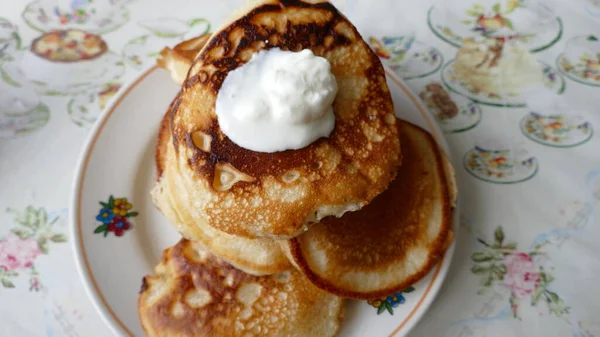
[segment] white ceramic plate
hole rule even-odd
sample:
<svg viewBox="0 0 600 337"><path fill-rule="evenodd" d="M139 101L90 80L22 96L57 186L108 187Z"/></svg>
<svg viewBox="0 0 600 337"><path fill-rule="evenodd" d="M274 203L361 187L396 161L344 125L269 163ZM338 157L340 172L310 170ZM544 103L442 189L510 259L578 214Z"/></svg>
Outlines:
<svg viewBox="0 0 600 337"><path fill-rule="evenodd" d="M81 157L74 185L70 215L76 260L86 288L96 307L106 322L118 336L143 336L137 313L137 300L142 277L150 273L159 261L163 250L179 241L179 234L154 207L149 193L155 178L154 149L159 122L178 89L167 72L156 68L151 68L119 95L102 115L92 131ZM422 280L406 291L378 301L348 301L344 324L340 336L402 336L414 327L436 296L446 275L454 249L453 243L442 261ZM447 152L448 146L440 131L419 100L404 83L388 71L388 83L394 100L397 115L429 130ZM118 208L123 217L110 227L104 225L101 210L108 205ZM454 234L458 232L458 210L455 209L453 221ZM120 198L127 198L127 208Z"/></svg>

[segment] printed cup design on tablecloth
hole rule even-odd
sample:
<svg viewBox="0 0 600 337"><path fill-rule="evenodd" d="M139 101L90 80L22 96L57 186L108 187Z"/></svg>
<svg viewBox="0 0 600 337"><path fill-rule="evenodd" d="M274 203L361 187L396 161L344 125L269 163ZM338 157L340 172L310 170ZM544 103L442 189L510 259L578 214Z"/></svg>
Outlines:
<svg viewBox="0 0 600 337"><path fill-rule="evenodd" d="M535 112L531 112L522 119L520 124L521 130L526 137L541 144L556 147L570 147L580 145L587 142L593 136L593 130L591 124L578 116L569 116L564 114L558 115L543 115Z"/></svg>
<svg viewBox="0 0 600 337"><path fill-rule="evenodd" d="M98 35L80 30L71 29L46 33L34 40L20 61L22 70L25 75L33 84L39 93L45 95L69 95L96 89L108 82L117 80L124 74L125 68L120 56L110 51L105 41Z"/></svg>
<svg viewBox="0 0 600 337"><path fill-rule="evenodd" d="M125 1L105 0L38 0L30 3L26 6L22 14L24 21L32 28L41 32L45 32L54 30L77 29L99 34L106 33L117 29L129 21L129 12L123 5Z"/></svg>
<svg viewBox="0 0 600 337"><path fill-rule="evenodd" d="M404 304L406 300L404 296L405 293L411 293L416 289L412 287L408 287L400 292L375 300L371 300L367 301L367 303L377 309L377 316L385 311L386 311L391 315L393 315L393 309L397 307L401 304Z"/></svg>
<svg viewBox="0 0 600 337"><path fill-rule="evenodd" d="M160 52L166 46L172 46L184 40L207 33L210 29L210 23L205 19L197 18L186 21L174 18L162 18L143 20L138 23L150 33L138 36L130 40L125 44L122 54L128 65L140 69L154 63Z"/></svg>
<svg viewBox="0 0 600 337"><path fill-rule="evenodd" d="M495 106L514 107L525 107L529 91L546 88L557 94L563 93L565 86L565 82L562 76L551 67L536 60L534 56L524 49L522 44L514 41L505 43L489 39L476 42L467 42L459 50L455 59L448 62L442 70L442 80L449 89L479 103Z"/></svg>
<svg viewBox="0 0 600 337"><path fill-rule="evenodd" d="M564 51L557 57L556 65L560 72L570 79L583 84L594 86L600 86L600 42L597 36L591 35L587 36L579 36L571 38L568 42Z"/></svg>
<svg viewBox="0 0 600 337"><path fill-rule="evenodd" d="M474 263L471 272L481 277L481 288L477 294L484 295L493 288L502 287L510 293L509 301L512 317L519 318L520 307L527 303L536 308L544 303L549 313L559 317L569 313L569 308L557 294L549 289L554 277L551 271L544 268L539 261L539 257L545 254L542 250L544 243L534 245L532 251L518 251L516 242L505 241L505 235L502 227L498 227L494 233L494 240L491 242L478 238L479 242L485 246L484 250L476 251L471 255L471 259Z"/></svg>
<svg viewBox="0 0 600 337"><path fill-rule="evenodd" d="M94 233L98 234L102 233L106 238L110 231L112 232L118 237L122 236L126 231L131 229L132 225L129 221L129 219L138 215L138 212L132 211L133 205L129 203L127 198L115 198L111 195L106 203L104 202L100 202L101 208L96 218L96 220L102 223L95 228Z"/></svg>
<svg viewBox="0 0 600 337"><path fill-rule="evenodd" d="M526 49L532 52L537 52L548 48L558 41L562 35L562 22L551 9L540 1L498 0L483 0L479 1L467 0L461 0L445 3L441 3L431 7L428 13L428 26L439 38L459 48L464 42L471 41L480 37L485 37L497 39L501 41L512 40L517 40L523 43Z"/></svg>
<svg viewBox="0 0 600 337"><path fill-rule="evenodd" d="M536 158L532 156L524 149L518 146L511 146L509 141L504 137L496 137L490 136L487 138L478 139L475 148L467 152L464 157L463 162L464 166L468 173L479 179L487 182L503 184L509 184L522 182L531 179L538 172L538 163Z"/></svg>
<svg viewBox="0 0 600 337"><path fill-rule="evenodd" d="M0 62L14 61L14 54L16 54L21 47L21 40L20 36L18 32L17 26L6 19L0 17Z"/></svg>
<svg viewBox="0 0 600 337"><path fill-rule="evenodd" d="M30 291L38 291L41 287L41 283L38 272L35 266L36 261L39 256L44 254L48 254L52 243L65 243L68 239L66 235L56 231L53 225L58 219L58 215L51 219L45 209L28 206L22 211L18 211L10 208L6 211L15 215L14 219L15 225L5 237L0 239L0 284L5 288L16 288L14 281L23 275L29 274L29 283Z"/></svg>
<svg viewBox="0 0 600 337"><path fill-rule="evenodd" d="M33 85L25 76L15 62L0 63L0 138L12 138L29 134L38 130L47 124L50 118L50 109L40 99Z"/></svg>
<svg viewBox="0 0 600 337"><path fill-rule="evenodd" d="M600 0L586 0L585 8L588 13L593 16L597 18L600 18Z"/></svg>
<svg viewBox="0 0 600 337"><path fill-rule="evenodd" d="M433 82L426 85L424 89L419 95L429 110L431 114L435 117L438 124L443 131L449 133L454 133L466 131L475 127L480 121L482 116L481 107L476 103L469 99L457 94L451 92L447 92L441 84L436 82Z"/></svg>
<svg viewBox="0 0 600 337"><path fill-rule="evenodd" d="M89 92L73 97L67 104L67 109L70 119L77 125L83 127L89 127L94 123L99 115L104 109L111 98L115 96L118 91L122 86L122 84L117 82L109 82L102 86L97 91Z"/></svg>
<svg viewBox="0 0 600 337"><path fill-rule="evenodd" d="M412 36L401 36L397 37L383 37L380 39L373 37L369 37L369 43L377 55L401 77L405 80L424 77L434 73L440 69L443 63L443 56L441 52L435 48L418 41Z"/></svg>

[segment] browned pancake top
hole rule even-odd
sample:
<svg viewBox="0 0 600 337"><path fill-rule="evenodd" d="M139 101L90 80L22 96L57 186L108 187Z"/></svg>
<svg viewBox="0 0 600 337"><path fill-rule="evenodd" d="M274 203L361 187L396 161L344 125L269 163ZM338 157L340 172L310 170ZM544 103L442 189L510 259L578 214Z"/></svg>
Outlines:
<svg viewBox="0 0 600 337"><path fill-rule="evenodd" d="M342 315L342 299L326 293L311 285L299 272L289 272L268 276L256 277L245 273L233 267L212 254L198 244L182 239L179 243L165 251L162 261L156 268L157 275L144 277L139 297L138 308L142 324L148 336L190 336L198 337L207 336L214 337L225 336L229 337L242 336L281 336L293 334L299 336L333 335L338 329Z"/></svg>
<svg viewBox="0 0 600 337"><path fill-rule="evenodd" d="M223 198L233 196L233 201L245 208L249 197L264 192L266 178L281 181L283 176L294 170L302 178L297 183L311 186L304 193L305 197L291 206L262 203L255 207L256 212L223 212L218 200L206 212L211 225L229 233L247 236L258 235L248 228L262 218L261 231L274 237L295 236L310 214L322 205L365 204L384 190L393 177L400 160L400 148L392 102L381 63L349 21L328 2L309 3L301 1L265 0L264 4L258 6L212 36L195 60L184 84L178 106L172 121L177 154L186 158L189 169L193 171L198 179L209 183L210 192ZM335 127L329 138L321 138L303 149L269 153L254 152L236 145L220 131L214 107L217 94L228 72L246 63L256 52L274 47L295 51L310 49L317 55L329 60L332 72L336 77L339 89L333 105L336 121ZM215 188L212 182L221 180L218 171L221 164L239 171L246 177L226 189ZM277 209L280 213L271 217L264 209Z"/></svg>

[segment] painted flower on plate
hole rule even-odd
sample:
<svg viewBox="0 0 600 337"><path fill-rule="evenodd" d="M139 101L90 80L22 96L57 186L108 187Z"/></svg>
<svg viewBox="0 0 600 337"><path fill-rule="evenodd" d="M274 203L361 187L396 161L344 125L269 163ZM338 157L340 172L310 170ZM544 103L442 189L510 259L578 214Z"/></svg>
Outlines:
<svg viewBox="0 0 600 337"><path fill-rule="evenodd" d="M108 224L111 223L114 217L113 211L110 209L106 208L102 208L97 216L96 215L96 220L97 220L104 223L104 224Z"/></svg>

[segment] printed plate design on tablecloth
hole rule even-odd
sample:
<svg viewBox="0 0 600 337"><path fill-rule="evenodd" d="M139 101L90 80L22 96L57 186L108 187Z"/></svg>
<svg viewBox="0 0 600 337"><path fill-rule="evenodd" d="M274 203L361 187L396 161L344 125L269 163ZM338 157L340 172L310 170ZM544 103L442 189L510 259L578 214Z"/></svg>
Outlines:
<svg viewBox="0 0 600 337"><path fill-rule="evenodd" d="M26 79L17 62L0 63L0 104L0 138L12 138L29 134L38 130L46 125L50 118L50 110L48 106L41 101L32 83Z"/></svg>
<svg viewBox="0 0 600 337"><path fill-rule="evenodd" d="M108 33L117 29L129 21L129 11L121 4L121 0L104 1L84 0L72 0L69 5L64 6L65 1L61 1L60 5L58 0L38 0L30 3L26 6L22 14L24 21L32 28L38 31L43 32L75 28L98 34Z"/></svg>
<svg viewBox="0 0 600 337"><path fill-rule="evenodd" d="M13 56L21 47L21 39L16 25L12 23L8 20L0 17L0 62L13 61Z"/></svg>
<svg viewBox="0 0 600 337"><path fill-rule="evenodd" d="M464 41L475 39L480 36L496 38L503 40L510 39L516 39L523 43L530 52L537 52L548 48L558 41L562 35L562 21L545 5L538 1L527 1L511 0L505 1L489 0L479 1L474 4L472 0L461 1L435 5L428 12L428 24L431 30L440 38L456 47L460 47Z"/></svg>
<svg viewBox="0 0 600 337"><path fill-rule="evenodd" d="M123 84L115 82L111 82L105 84L96 91L75 96L67 102L67 109L70 119L77 125L83 127L88 127L92 125L106 106L108 102L118 91Z"/></svg>
<svg viewBox="0 0 600 337"><path fill-rule="evenodd" d="M580 36L571 38L568 42L564 50L558 57L556 63L558 70L563 74L570 79L583 84L594 86L600 86L600 42L596 36L591 35L589 36Z"/></svg>
<svg viewBox="0 0 600 337"><path fill-rule="evenodd" d="M141 69L155 62L161 50L167 46L173 46L181 41L207 33L210 29L210 23L205 19L197 18L186 21L180 19L179 18L162 18L143 20L138 24L147 30L151 33L131 38L125 45L122 53L123 57L127 64L137 69Z"/></svg>
<svg viewBox="0 0 600 337"><path fill-rule="evenodd" d="M522 182L530 179L535 176L538 170L538 163L536 158L530 155L523 149L487 149L477 146L475 148L467 152L464 157L463 162L465 169L474 177L487 182L502 184L509 184Z"/></svg>
<svg viewBox="0 0 600 337"><path fill-rule="evenodd" d="M50 219L45 209L28 206L23 211L19 211L12 209L7 209L7 212L15 214L14 221L16 225L11 229L10 233L0 239L0 284L5 288L13 288L17 287L13 281L20 276L25 274L29 274L29 291L37 291L41 288L41 284L38 271L35 266L36 261L39 256L44 254L48 254L52 243L63 243L68 240L66 235L55 231L53 224L58 220L58 216Z"/></svg>
<svg viewBox="0 0 600 337"><path fill-rule="evenodd" d="M21 64L26 65L21 68L25 76L35 87L40 94L47 95L69 95L96 89L108 82L115 81L124 75L125 67L120 56L110 51L105 41L98 35L81 30L71 29L67 30L55 31L44 34L33 41L30 49L25 51Z"/></svg>
<svg viewBox="0 0 600 337"><path fill-rule="evenodd" d="M538 257L545 254L542 250L545 243L536 244L529 252L518 251L516 242L505 242L505 235L501 226L494 231L494 239L491 243L478 237L479 242L485 246L484 250L475 252L470 256L474 263L471 272L481 277L481 288L477 293L481 295L500 285L510 292L509 300L512 317L519 318L519 310L521 305L527 303L536 308L543 303L547 306L548 311L555 316L561 316L569 313L569 309L556 293L548 289L554 278L551 272L538 263Z"/></svg>
<svg viewBox="0 0 600 337"><path fill-rule="evenodd" d="M475 90L467 83L459 78L453 68L454 60L450 60L444 67L442 71L442 80L445 86L451 90L476 102L487 105L506 107L526 107L526 95L519 93L508 95L504 95L490 94ZM565 88L565 81L563 77L551 67L540 62L543 73L543 86L559 94L563 92Z"/></svg>
<svg viewBox="0 0 600 337"><path fill-rule="evenodd" d="M472 129L480 122L482 115L481 107L473 101L465 97L445 90L441 83L433 82L426 85L419 95L431 113L435 118L438 124L443 131L449 133L454 133L463 132Z"/></svg>
<svg viewBox="0 0 600 337"><path fill-rule="evenodd" d="M406 300L403 294L412 292L416 289L412 287L408 287L400 292L375 300L371 300L367 301L367 303L377 309L377 313L378 315L386 311L391 315L393 315L393 309L397 307L401 304L404 304Z"/></svg>
<svg viewBox="0 0 600 337"><path fill-rule="evenodd" d="M534 141L546 145L556 147L572 147L586 143L593 135L593 129L590 123L577 116L557 115L548 116L539 114L535 112L531 112L522 119L520 124L521 130L525 136Z"/></svg>
<svg viewBox="0 0 600 337"><path fill-rule="evenodd" d="M377 55L401 77L405 80L424 77L434 73L440 69L443 63L443 56L440 51L419 41L415 40L414 36L401 36L397 37L383 37L380 39L373 37L369 37L369 43Z"/></svg>
<svg viewBox="0 0 600 337"><path fill-rule="evenodd" d="M129 219L138 215L138 212L132 211L133 205L128 202L127 198L115 198L111 195L106 203L104 202L100 202L101 208L96 218L96 220L102 223L95 228L94 233L98 234L102 233L106 237L111 231L118 237L122 236L124 232L131 229L132 225L129 221Z"/></svg>

